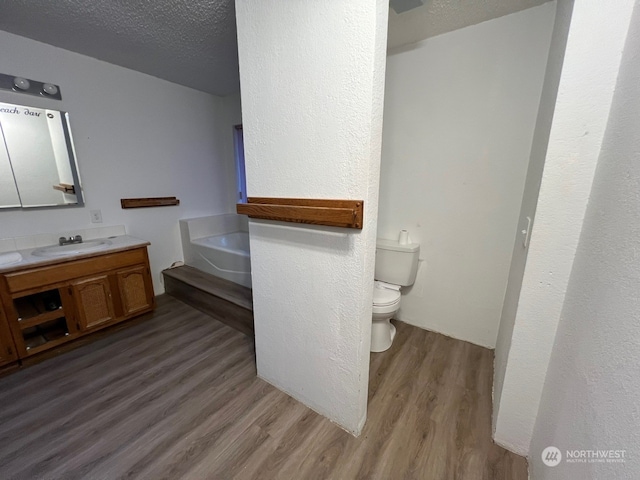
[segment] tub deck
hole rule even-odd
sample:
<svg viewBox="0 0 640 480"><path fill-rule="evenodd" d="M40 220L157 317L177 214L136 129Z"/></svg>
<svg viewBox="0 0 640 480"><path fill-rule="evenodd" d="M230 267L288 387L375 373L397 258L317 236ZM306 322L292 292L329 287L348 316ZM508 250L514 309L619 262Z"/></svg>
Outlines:
<svg viewBox="0 0 640 480"><path fill-rule="evenodd" d="M166 293L241 332L253 338L254 332L252 294L251 289L230 281L204 272L188 265L164 270L163 274Z"/></svg>

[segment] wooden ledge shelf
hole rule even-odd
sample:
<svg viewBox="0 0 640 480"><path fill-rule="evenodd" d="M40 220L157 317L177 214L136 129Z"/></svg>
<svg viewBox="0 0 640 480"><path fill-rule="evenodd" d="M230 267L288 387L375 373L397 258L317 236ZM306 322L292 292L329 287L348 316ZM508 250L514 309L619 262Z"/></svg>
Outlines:
<svg viewBox="0 0 640 480"><path fill-rule="evenodd" d="M288 222L340 227L358 229L362 229L363 223L363 208L364 202L360 200L339 200L283 198L249 197L246 203L237 204L237 213L246 215L252 218L274 220Z"/></svg>
<svg viewBox="0 0 640 480"><path fill-rule="evenodd" d="M175 197L155 197L151 198L137 198L121 199L121 205L122 209L141 208L155 207L166 206L172 206L179 205L180 201Z"/></svg>

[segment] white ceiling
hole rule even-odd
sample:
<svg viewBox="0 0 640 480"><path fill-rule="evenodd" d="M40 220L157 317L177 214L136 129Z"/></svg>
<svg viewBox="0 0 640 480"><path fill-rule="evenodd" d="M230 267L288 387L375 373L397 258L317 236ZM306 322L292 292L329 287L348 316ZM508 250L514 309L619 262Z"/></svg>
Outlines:
<svg viewBox="0 0 640 480"><path fill-rule="evenodd" d="M0 29L142 72L219 96L239 91L239 80L234 0L57 0L0 0ZM399 15L391 9L389 21L389 48L395 48L433 36L545 3L549 0L425 0L425 5ZM1 72L11 74L20 74L20 72Z"/></svg>
<svg viewBox="0 0 640 480"><path fill-rule="evenodd" d="M239 91L239 80L234 0L0 0L0 29L142 72L203 91L220 95ZM19 74L19 72L1 72L9 74Z"/></svg>

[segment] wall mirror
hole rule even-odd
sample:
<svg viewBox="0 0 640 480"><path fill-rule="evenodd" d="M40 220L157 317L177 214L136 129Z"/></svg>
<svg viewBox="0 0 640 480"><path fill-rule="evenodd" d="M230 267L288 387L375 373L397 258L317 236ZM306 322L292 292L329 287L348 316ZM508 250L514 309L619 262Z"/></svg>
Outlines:
<svg viewBox="0 0 640 480"><path fill-rule="evenodd" d="M17 208L67 206L83 205L83 198L68 120L68 113L59 111L4 103L0 103L0 208Z"/></svg>

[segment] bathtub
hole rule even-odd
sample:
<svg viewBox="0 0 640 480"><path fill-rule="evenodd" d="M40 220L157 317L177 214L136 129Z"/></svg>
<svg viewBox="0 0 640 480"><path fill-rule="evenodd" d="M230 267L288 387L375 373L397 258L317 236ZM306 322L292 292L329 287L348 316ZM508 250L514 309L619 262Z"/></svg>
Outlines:
<svg viewBox="0 0 640 480"><path fill-rule="evenodd" d="M214 216L195 219L180 220L182 238L185 263L200 270L215 276L226 279L244 286L251 288L251 268L250 253L246 217L233 214Z"/></svg>

